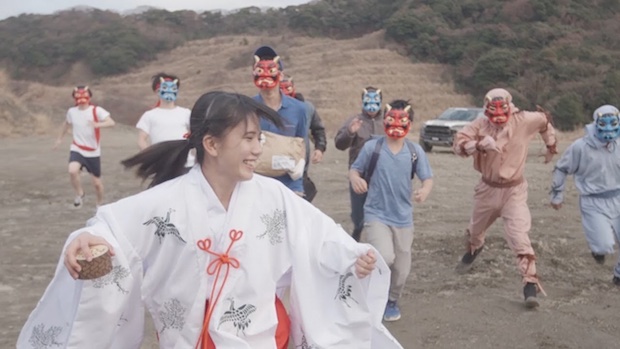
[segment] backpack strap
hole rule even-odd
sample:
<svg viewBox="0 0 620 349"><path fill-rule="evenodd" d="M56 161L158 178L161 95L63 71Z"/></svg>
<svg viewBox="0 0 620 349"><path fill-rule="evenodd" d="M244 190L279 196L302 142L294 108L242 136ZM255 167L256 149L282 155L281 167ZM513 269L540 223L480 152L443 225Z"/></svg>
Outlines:
<svg viewBox="0 0 620 349"><path fill-rule="evenodd" d="M384 142L385 137L380 137L377 141L374 151L371 157L367 171L364 173L363 177L366 181L368 184L374 172L382 146Z"/></svg>
<svg viewBox="0 0 620 349"><path fill-rule="evenodd" d="M73 144L77 146L79 148L86 151L95 151L96 149L97 148L93 148L83 145L81 145L77 143L73 139ZM100 141L100 130L99 128L95 128L94 132L95 132L96 143L98 147ZM93 119L95 123L98 123L98 118L96 112L97 105L92 105L93 109Z"/></svg>
<svg viewBox="0 0 620 349"><path fill-rule="evenodd" d="M415 175L417 168L417 163L418 157L414 145L410 140L406 139L405 142L407 145L409 149L411 156L412 165L411 178L412 180L415 176Z"/></svg>
<svg viewBox="0 0 620 349"><path fill-rule="evenodd" d="M373 153L370 160L368 168L366 172L363 177L368 184L376 167L380 153L385 137L380 137L377 142ZM410 152L411 156L412 167L411 172L411 179L415 178L415 174L417 169L417 163L418 157L415 148L414 143L407 139L406 138L405 142Z"/></svg>

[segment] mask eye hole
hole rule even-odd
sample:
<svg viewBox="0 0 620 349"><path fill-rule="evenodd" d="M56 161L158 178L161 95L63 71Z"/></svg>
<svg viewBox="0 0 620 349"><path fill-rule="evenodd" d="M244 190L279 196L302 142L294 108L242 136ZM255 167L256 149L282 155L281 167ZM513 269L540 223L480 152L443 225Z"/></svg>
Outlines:
<svg viewBox="0 0 620 349"><path fill-rule="evenodd" d="M607 124L603 121L599 121L598 124L599 127L605 127L606 125Z"/></svg>

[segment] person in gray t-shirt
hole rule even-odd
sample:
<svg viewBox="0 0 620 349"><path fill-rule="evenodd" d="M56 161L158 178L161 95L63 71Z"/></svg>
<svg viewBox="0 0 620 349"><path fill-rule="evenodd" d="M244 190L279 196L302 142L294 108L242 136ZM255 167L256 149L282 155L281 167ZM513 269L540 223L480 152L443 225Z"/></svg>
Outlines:
<svg viewBox="0 0 620 349"><path fill-rule="evenodd" d="M384 315L384 321L397 321L401 316L397 302L400 297L411 268L411 249L413 241L413 208L412 201L424 202L433 187L432 172L426 154L418 144L406 139L413 117L413 111L407 101L395 100L386 106L384 121L385 132L387 136L369 140L365 143L350 170L349 175L352 189L359 194L367 193L364 209L364 228L362 232L361 240L371 244L377 249L391 269L391 282L388 301ZM414 191L412 181L415 174L422 182L422 187Z"/></svg>

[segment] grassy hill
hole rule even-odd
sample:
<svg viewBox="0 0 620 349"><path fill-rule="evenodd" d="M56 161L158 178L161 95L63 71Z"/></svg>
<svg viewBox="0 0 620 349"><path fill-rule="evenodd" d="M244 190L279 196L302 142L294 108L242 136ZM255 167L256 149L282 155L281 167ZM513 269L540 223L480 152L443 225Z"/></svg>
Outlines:
<svg viewBox="0 0 620 349"><path fill-rule="evenodd" d="M234 35L262 35L275 38L306 36L334 39L350 39L378 32L385 34L376 40L385 43L414 62L447 64L451 67L449 77L455 81L460 92L474 96L470 103L478 104L484 92L493 87L506 87L512 91L518 105L527 109L539 104L553 110L558 127L567 130L587 121L592 110L603 103L620 104L620 39L617 33L620 28L620 0L320 0L303 5L277 9L263 10L257 7L250 7L225 15L218 12L169 11L155 10L127 16L105 11L67 11L48 16L24 15L0 21L0 64L14 79L36 81L52 85L72 84L104 77L135 73L165 53L192 41ZM354 56L364 53L355 51L342 53ZM322 68L333 69L326 60ZM400 76L414 81L415 76Z"/></svg>
<svg viewBox="0 0 620 349"><path fill-rule="evenodd" d="M360 38L341 40L287 36L275 38L252 36L227 36L189 42L126 74L98 79L89 85L94 93L93 102L108 109L117 121L133 125L144 111L154 105L157 99L150 89L150 77L161 70L179 75L182 80L179 104L188 107L204 92L219 89L253 95L257 90L252 82L251 72L252 56L254 49L264 44L272 44L283 58L286 72L294 77L298 90L316 105L330 133L334 132L346 118L360 110L360 100L362 89L370 84L382 89L387 99L405 98L412 101L416 114L416 128L421 119L428 119L450 106L471 105L470 96L457 93L447 76L445 66L434 64L413 64L405 57L385 47L382 38L384 33L378 32ZM7 95L11 95L22 104L36 110L45 110L55 125L61 123L67 109L71 104L71 85L51 86L23 81L1 87ZM15 114L14 119L25 116Z"/></svg>

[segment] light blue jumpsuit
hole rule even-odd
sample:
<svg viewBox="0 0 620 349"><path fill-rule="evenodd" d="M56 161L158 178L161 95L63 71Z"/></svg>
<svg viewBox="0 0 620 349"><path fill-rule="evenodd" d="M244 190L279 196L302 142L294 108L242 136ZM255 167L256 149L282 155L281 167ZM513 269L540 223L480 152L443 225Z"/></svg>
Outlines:
<svg viewBox="0 0 620 349"><path fill-rule="evenodd" d="M596 129L594 124L587 124L586 129L586 135L569 146L557 163L553 172L553 179L551 191L551 203L558 204L562 202L566 179L567 175L574 175L574 181L580 195L580 207L584 232L591 251L596 254L612 254L614 250L614 238L620 242L620 140L616 139L608 143L604 143L595 136ZM620 258L614 270L614 275L620 278Z"/></svg>

